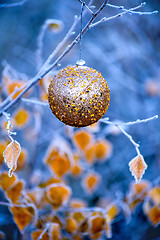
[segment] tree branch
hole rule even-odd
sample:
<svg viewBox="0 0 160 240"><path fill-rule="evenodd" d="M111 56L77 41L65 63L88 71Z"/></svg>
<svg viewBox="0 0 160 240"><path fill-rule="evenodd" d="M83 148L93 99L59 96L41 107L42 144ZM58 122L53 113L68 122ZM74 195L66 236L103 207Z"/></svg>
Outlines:
<svg viewBox="0 0 160 240"><path fill-rule="evenodd" d="M78 42L80 39L80 33L73 41L64 51L51 66L48 67L44 72L40 74L41 70L39 72L34 78L30 80L27 86L17 97L4 107L2 111L0 112L0 116L3 114L1 113L6 111L18 101L27 91L41 79L55 67L58 65L58 64ZM105 7L108 1L109 0L105 0L101 6L91 18L83 29L81 34L84 35L84 33L88 30L90 25Z"/></svg>

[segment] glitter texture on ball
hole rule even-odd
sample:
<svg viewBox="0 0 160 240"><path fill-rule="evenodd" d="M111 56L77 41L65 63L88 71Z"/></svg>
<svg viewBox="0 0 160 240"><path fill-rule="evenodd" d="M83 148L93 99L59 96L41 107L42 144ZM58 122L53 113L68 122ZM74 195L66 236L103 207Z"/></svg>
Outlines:
<svg viewBox="0 0 160 240"><path fill-rule="evenodd" d="M78 127L84 127L92 124L98 121L104 115L108 108L110 99L110 91L106 80L102 77L101 73L91 68L84 66L69 66L60 71L57 75L54 76L49 86L48 91L48 100L52 111L55 116L61 121L67 125Z"/></svg>

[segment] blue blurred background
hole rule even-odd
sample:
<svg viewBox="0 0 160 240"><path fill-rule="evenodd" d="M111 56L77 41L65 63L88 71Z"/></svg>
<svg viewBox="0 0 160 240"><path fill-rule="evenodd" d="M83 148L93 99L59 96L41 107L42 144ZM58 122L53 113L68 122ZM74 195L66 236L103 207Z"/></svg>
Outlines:
<svg viewBox="0 0 160 240"><path fill-rule="evenodd" d="M124 16L102 24L88 31L83 37L82 56L85 61L87 66L94 68L102 73L103 77L107 80L111 93L111 100L109 109L105 116L113 120L120 120L125 122L150 117L160 113L160 18L159 14L149 16L141 15L143 16L125 14ZM27 74L29 78L33 77L37 72L36 54L38 37L42 26L47 19L57 19L62 21L64 25L63 30L56 34L47 31L44 38L43 59L45 60L51 52L64 37L74 20L74 15L79 15L81 6L78 0L30 0L21 6L10 8L0 8L0 72L2 74L4 59L14 68L18 71ZM135 155L135 149L124 135L113 136L108 134L107 138L113 143L114 151L111 159L103 165L95 165L95 170L102 175L103 182L95 195L89 198L81 191L77 188L78 181L69 178L68 180L73 190L73 196L85 198L91 206L95 205L97 200L104 196L108 196L114 200L116 192L125 194L128 188L129 184L133 179L128 169L128 163ZM148 165L144 178L153 182L160 176L160 119L146 123L132 126L127 130L136 142L140 143L140 150ZM117 221L113 226L113 239L154 240L160 240L160 228L154 229L147 221L139 208L135 214L130 224L126 225L123 220ZM42 169L42 159L53 134L58 131L63 137L64 125L53 116L50 109L41 109L42 119L42 128L40 133L36 151L35 168ZM0 206L0 230L7 232L7 229L13 230L13 235L8 235L7 239L21 239L19 233L6 208ZM65 58L61 62L61 66L57 67L57 70L71 64L75 64L79 57L79 44L77 44ZM160 9L160 0L146 0L146 6L140 11L151 11ZM140 4L139 0L132 1L118 0L110 0L110 4L121 5L130 8ZM98 18L111 16L121 11L107 6ZM24 140L23 145L29 149L31 156L34 152L33 143ZM105 136L105 127L102 123L101 130L96 134ZM99 0L92 3L98 8L103 1ZM90 17L90 12L82 20L84 25ZM19 142L23 141L23 133L18 133ZM14 1L5 1L1 0L0 5L6 3L8 4ZM25 176L27 182L27 174L20 173L20 177ZM80 30L80 24L76 29L76 35ZM74 36L65 44L67 45ZM3 195L1 192L1 197L3 200Z"/></svg>

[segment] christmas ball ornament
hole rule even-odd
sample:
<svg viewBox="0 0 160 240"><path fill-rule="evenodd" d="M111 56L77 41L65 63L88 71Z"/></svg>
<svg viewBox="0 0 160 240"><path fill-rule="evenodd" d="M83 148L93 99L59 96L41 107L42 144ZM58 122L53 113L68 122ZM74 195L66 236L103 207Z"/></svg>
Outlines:
<svg viewBox="0 0 160 240"><path fill-rule="evenodd" d="M48 91L48 100L52 111L55 116L61 121L67 125L78 127L84 127L92 124L98 121L104 115L108 108L110 99L110 91L106 81L102 76L101 73L91 68L84 66L76 65L74 66L69 66L60 71L57 75L54 76L49 86Z"/></svg>

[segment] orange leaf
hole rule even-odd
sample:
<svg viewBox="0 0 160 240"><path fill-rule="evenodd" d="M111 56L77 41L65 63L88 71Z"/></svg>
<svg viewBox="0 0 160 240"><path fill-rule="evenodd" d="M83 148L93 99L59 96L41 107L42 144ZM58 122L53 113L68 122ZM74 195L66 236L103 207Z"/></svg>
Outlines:
<svg viewBox="0 0 160 240"><path fill-rule="evenodd" d="M45 231L43 234L43 230L38 229L32 232L32 240L35 240L39 239L39 238L41 234L41 240L49 240L49 237L47 233Z"/></svg>
<svg viewBox="0 0 160 240"><path fill-rule="evenodd" d="M78 227L78 225L75 219L71 217L69 218L67 218L66 221L66 227L65 228L67 232L71 234L77 231Z"/></svg>
<svg viewBox="0 0 160 240"><path fill-rule="evenodd" d="M59 240L63 238L61 238L60 225L56 223L51 223L50 222L49 233L50 240Z"/></svg>
<svg viewBox="0 0 160 240"><path fill-rule="evenodd" d="M9 177L7 172L2 172L0 175L0 184L1 188L5 191L9 189L17 180L15 175L13 175L10 177Z"/></svg>
<svg viewBox="0 0 160 240"><path fill-rule="evenodd" d="M25 227L31 223L32 219L32 215L29 211L27 207L12 207L10 208L14 218L15 223L16 223L20 230L21 231L23 231Z"/></svg>
<svg viewBox="0 0 160 240"><path fill-rule="evenodd" d="M58 208L63 206L67 203L69 199L71 194L71 190L69 186L63 184L55 183L56 184L52 184L46 187L46 199L47 199L49 203L51 203L54 209L58 209Z"/></svg>
<svg viewBox="0 0 160 240"><path fill-rule="evenodd" d="M156 206L160 205L160 187L156 187L154 188L150 191L149 195L153 201L155 205L158 205Z"/></svg>
<svg viewBox="0 0 160 240"><path fill-rule="evenodd" d="M82 184L83 187L85 191L89 194L93 193L95 191L99 184L100 183L101 177L98 173L94 172L90 172L86 174L83 179Z"/></svg>
<svg viewBox="0 0 160 240"><path fill-rule="evenodd" d="M6 192L8 198L14 203L18 201L21 194L21 192L23 189L23 183L22 181L18 181L18 182L10 187Z"/></svg>
<svg viewBox="0 0 160 240"><path fill-rule="evenodd" d="M5 163L6 163L9 169L9 177L11 177L13 173L13 171L15 171L17 167L17 161L21 151L21 147L19 143L17 141L13 140L10 144L8 144L3 154Z"/></svg>
<svg viewBox="0 0 160 240"><path fill-rule="evenodd" d="M130 170L136 181L137 182L139 182L141 179L144 173L147 168L147 164L146 164L142 155L137 155L136 157L132 159L129 163Z"/></svg>
<svg viewBox="0 0 160 240"><path fill-rule="evenodd" d="M25 109L24 108L20 108L19 110L15 112L13 117L14 119L14 125L19 129L23 128L28 122L30 117L30 116L29 112Z"/></svg>
<svg viewBox="0 0 160 240"><path fill-rule="evenodd" d="M3 153L6 147L6 142L2 142L1 140L0 145L0 164L4 163L3 162Z"/></svg>
<svg viewBox="0 0 160 240"><path fill-rule="evenodd" d="M148 217L151 222L154 226L156 226L160 224L160 208L156 206L154 207L152 207L148 214Z"/></svg>
<svg viewBox="0 0 160 240"><path fill-rule="evenodd" d="M87 132L87 131L82 130L78 130L74 135L74 141L78 148L82 150L83 150L91 143L93 139L93 135L92 134Z"/></svg>

